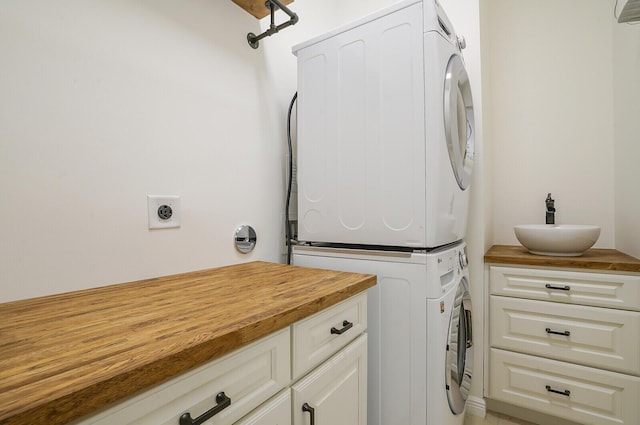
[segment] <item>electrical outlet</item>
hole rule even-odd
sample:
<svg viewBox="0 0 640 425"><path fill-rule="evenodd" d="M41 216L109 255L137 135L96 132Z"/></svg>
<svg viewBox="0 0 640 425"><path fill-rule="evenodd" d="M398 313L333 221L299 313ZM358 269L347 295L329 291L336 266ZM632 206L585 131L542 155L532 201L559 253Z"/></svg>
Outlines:
<svg viewBox="0 0 640 425"><path fill-rule="evenodd" d="M180 196L169 196L147 195L148 207L148 221L149 229L153 229L176 228L180 227Z"/></svg>

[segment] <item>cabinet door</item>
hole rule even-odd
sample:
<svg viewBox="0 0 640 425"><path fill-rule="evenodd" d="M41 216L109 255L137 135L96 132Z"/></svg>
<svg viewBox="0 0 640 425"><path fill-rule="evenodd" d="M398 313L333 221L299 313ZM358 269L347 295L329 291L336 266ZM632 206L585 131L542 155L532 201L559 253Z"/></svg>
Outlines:
<svg viewBox="0 0 640 425"><path fill-rule="evenodd" d="M235 425L291 425L291 390L288 388L267 402L255 411L233 424Z"/></svg>
<svg viewBox="0 0 640 425"><path fill-rule="evenodd" d="M367 335L363 334L351 344L331 358L293 386L293 425L302 425L366 425L366 383L367 366L366 362L367 344Z"/></svg>

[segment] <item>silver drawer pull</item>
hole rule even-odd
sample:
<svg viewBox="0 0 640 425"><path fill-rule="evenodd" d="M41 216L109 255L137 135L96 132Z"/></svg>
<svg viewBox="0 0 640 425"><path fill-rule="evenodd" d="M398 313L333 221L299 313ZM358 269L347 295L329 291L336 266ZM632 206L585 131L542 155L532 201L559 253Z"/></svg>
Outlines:
<svg viewBox="0 0 640 425"><path fill-rule="evenodd" d="M549 284L545 284L545 288L554 290L558 290L569 291L571 290L570 286L565 285L563 286L558 286Z"/></svg>
<svg viewBox="0 0 640 425"><path fill-rule="evenodd" d="M545 330L547 334L552 334L566 336L570 336L570 331L556 331L549 329L551 328L546 328Z"/></svg>
<svg viewBox="0 0 640 425"><path fill-rule="evenodd" d="M566 390L562 391L551 388L551 386L547 385L546 386L546 390L553 393L558 394L565 396L570 396L570 390Z"/></svg>

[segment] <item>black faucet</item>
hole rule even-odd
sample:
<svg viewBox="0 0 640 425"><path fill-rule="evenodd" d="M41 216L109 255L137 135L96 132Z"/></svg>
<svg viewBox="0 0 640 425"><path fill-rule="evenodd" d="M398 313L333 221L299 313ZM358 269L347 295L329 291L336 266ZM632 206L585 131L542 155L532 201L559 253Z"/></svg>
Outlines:
<svg viewBox="0 0 640 425"><path fill-rule="evenodd" d="M554 199L551 198L551 193L548 193L547 197L545 201L546 205L546 224L555 224L555 214L556 210L554 206Z"/></svg>

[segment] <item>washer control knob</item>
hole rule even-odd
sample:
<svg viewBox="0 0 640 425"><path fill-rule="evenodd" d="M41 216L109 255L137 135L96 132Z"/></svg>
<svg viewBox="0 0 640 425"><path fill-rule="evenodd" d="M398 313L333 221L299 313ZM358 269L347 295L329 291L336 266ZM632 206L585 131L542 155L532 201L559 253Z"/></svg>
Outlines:
<svg viewBox="0 0 640 425"><path fill-rule="evenodd" d="M459 252L459 260L460 266L463 270L467 265L468 267L468 259L466 253L462 252Z"/></svg>
<svg viewBox="0 0 640 425"><path fill-rule="evenodd" d="M466 48L466 40L464 36L459 36L458 38L457 36L457 41L458 47L462 50Z"/></svg>

